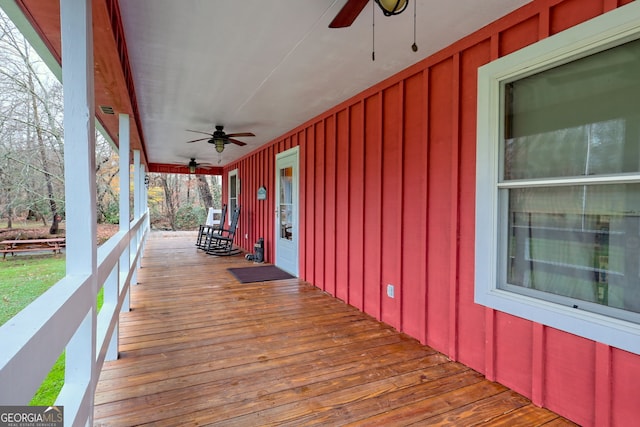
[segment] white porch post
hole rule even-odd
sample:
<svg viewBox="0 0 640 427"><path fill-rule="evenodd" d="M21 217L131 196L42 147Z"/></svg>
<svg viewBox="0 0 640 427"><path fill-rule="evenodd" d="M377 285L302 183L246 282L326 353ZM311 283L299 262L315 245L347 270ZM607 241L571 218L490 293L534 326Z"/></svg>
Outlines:
<svg viewBox="0 0 640 427"><path fill-rule="evenodd" d="M66 276L89 277L90 292L86 301L87 313L82 325L67 344L65 370L65 385L56 403L65 406L65 411L70 412L69 419L88 419L88 424L93 425L93 404L97 375L95 371L96 345L96 315L97 271L95 145L92 14L92 0L60 0L64 94L65 190L66 234ZM78 407L66 403L74 400L71 395L79 390L86 390Z"/></svg>
<svg viewBox="0 0 640 427"><path fill-rule="evenodd" d="M141 192L141 166L140 164L141 154L139 150L133 150L133 178L134 194L133 201L134 219L138 219L141 214L140 202ZM130 249L133 253L137 253L137 248L140 242L140 231L136 232L136 236L131 239ZM131 285L137 285L137 267L140 265L138 260L138 265L133 270L131 281Z"/></svg>
<svg viewBox="0 0 640 427"><path fill-rule="evenodd" d="M130 119L128 114L119 114L119 152L120 188L119 205L120 231L129 231L131 222L130 219L130 186L131 182L130 171ZM120 282L119 293L124 285L124 278L126 278L131 266L131 247L129 246L123 253L120 259ZM126 297L123 302L121 311L126 312L130 310L130 292L127 291Z"/></svg>
<svg viewBox="0 0 640 427"><path fill-rule="evenodd" d="M138 205L139 217L143 216L146 211L147 201L148 199L147 194L146 184L145 186L146 169L144 164L140 164L140 172L138 186L139 190L138 197ZM137 232L138 236L138 243L141 248L141 253L145 243L144 236L147 227L139 227ZM136 271L141 267L142 255L137 258Z"/></svg>
<svg viewBox="0 0 640 427"><path fill-rule="evenodd" d="M119 227L120 231L128 232L130 230L129 209L129 190L130 184L129 161L130 135L129 116L126 114L119 114L119 171L120 185L119 192L120 196L119 205ZM104 306L117 306L120 296L122 290L126 284L129 268L131 264L129 247L127 246L120 257L117 270L115 269L104 284ZM112 335L105 356L105 360L116 360L118 357L119 341L119 321L116 320ZM129 311L129 294L128 291L122 304L121 311Z"/></svg>

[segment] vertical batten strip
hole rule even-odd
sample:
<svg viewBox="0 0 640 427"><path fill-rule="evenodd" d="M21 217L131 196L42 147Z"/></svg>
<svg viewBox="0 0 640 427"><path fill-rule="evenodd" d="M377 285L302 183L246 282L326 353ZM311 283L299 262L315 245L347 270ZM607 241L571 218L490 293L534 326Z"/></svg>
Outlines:
<svg viewBox="0 0 640 427"><path fill-rule="evenodd" d="M320 120L314 125L315 144L316 146L315 173L316 182L315 193L315 255L314 259L315 263L314 269L315 273L315 285L325 291L324 266L325 268L324 251L325 242L323 233L325 224L324 211L325 191L324 176L325 154L324 121Z"/></svg>
<svg viewBox="0 0 640 427"><path fill-rule="evenodd" d="M450 209L451 216L450 239L450 252L449 275L450 279L449 294L449 357L453 360L458 360L458 321L459 279L458 275L459 269L459 228L460 166L460 131L459 127L460 119L460 79L461 57L460 53L456 53L452 58L453 63L452 90L452 134L451 141L452 145L451 164L451 189L453 193Z"/></svg>
<svg viewBox="0 0 640 427"><path fill-rule="evenodd" d="M382 299L384 294L382 279L382 271L383 251L382 247L383 241L383 233L386 231L385 228L383 211L384 207L384 199L381 193L378 197L377 216L379 223L378 231L375 233L378 237L377 248L378 246L377 272L376 276L377 302L377 308L376 319L382 320L382 309L383 303ZM384 89L380 89L378 93L379 98L378 121L378 140L376 141L379 146L379 150L380 156L378 160L378 165L376 185L378 189L383 189L384 163L384 109Z"/></svg>
<svg viewBox="0 0 640 427"><path fill-rule="evenodd" d="M545 376L545 335L546 329L544 325L534 323L532 326L532 362L531 373L532 377L531 382L531 399L534 404L540 406L544 406L545 400L544 380Z"/></svg>
<svg viewBox="0 0 640 427"><path fill-rule="evenodd" d="M307 236L307 256L306 263L307 263L305 280L315 284L315 236L315 180L315 139L314 126L311 125L306 128L307 139L307 171L305 179L306 180L307 206L307 212L305 232Z"/></svg>
<svg viewBox="0 0 640 427"><path fill-rule="evenodd" d="M325 235L328 229L330 237L328 240L329 244L326 248L325 265L329 267L325 274L325 282L330 285L329 291L332 295L337 297L337 255L338 250L337 227L337 207L338 203L337 194L337 169L338 149L337 145L338 131L338 115L335 111L331 117L333 124L332 137L326 139L331 141L331 146L325 145L327 156L331 158L331 176L327 172L326 180L328 189L330 185L332 201L328 205L328 211L325 215L327 222L325 222ZM331 263L326 263L329 258Z"/></svg>
<svg viewBox="0 0 640 427"><path fill-rule="evenodd" d="M398 103L399 107L398 128L398 133L397 138L400 145L399 153L400 173L399 179L400 183L400 189L398 209L399 213L397 217L399 221L399 226L398 239L400 239L399 249L398 274L398 279L399 295L396 295L398 307L397 318L396 319L398 330L403 331L403 313L405 289L402 260L404 259L404 247L403 242L404 236L403 232L405 224L405 218L403 214L403 210L405 197L405 191L407 187L407 183L404 158L405 154L405 108L408 108L405 104L405 80L399 81L399 98Z"/></svg>
<svg viewBox="0 0 640 427"><path fill-rule="evenodd" d="M340 121L336 120L336 150L337 154L336 163L336 229L337 233L336 246L338 250L336 252L336 296L349 304L350 288L351 284L349 279L350 269L350 243L349 220L351 216L350 203L350 150L351 142L350 138L351 130L351 114L350 107L346 107L343 111L343 127L339 127ZM338 130L343 129L342 135Z"/></svg>
<svg viewBox="0 0 640 427"><path fill-rule="evenodd" d="M343 152L346 157L342 163L344 166L345 172L344 181L342 184L345 190L344 213L339 217L346 223L344 239L346 239L345 250L343 257L345 264L345 269L343 277L345 281L343 285L345 298L344 299L345 302L349 303L350 290L351 283L349 279L350 273L350 258L351 242L349 230L349 220L351 217L351 211L350 207L351 193L349 184L351 180L350 156L351 138L351 107L347 106L345 111L346 117L346 140L343 142L346 146Z"/></svg>
<svg viewBox="0 0 640 427"><path fill-rule="evenodd" d="M619 6L618 4L618 0L604 0L603 7L603 12L605 13L611 11L615 9Z"/></svg>
<svg viewBox="0 0 640 427"><path fill-rule="evenodd" d="M612 425L612 417L613 377L612 370L613 366L612 353L613 349L609 346L601 343L595 343L595 379L594 383L595 419L594 425L601 427L608 427Z"/></svg>
<svg viewBox="0 0 640 427"><path fill-rule="evenodd" d="M538 41L549 37L550 33L550 12L549 7L543 7L540 11L538 18Z"/></svg>
<svg viewBox="0 0 640 427"><path fill-rule="evenodd" d="M422 132L426 152L425 163L425 176L426 174L424 200L426 201L424 223L425 234L424 249L425 256L424 263L424 278L425 282L423 299L424 303L423 317L420 321L423 328L422 336L419 337L422 343L426 344L428 340L428 310L429 294L428 290L429 286L428 280L429 264L429 218L430 206L429 199L430 195L429 188L429 166L430 159L429 152L430 140L429 136L430 128L430 89L430 68L426 67L423 71L424 97L424 106L425 116L423 122L424 128Z"/></svg>
<svg viewBox="0 0 640 427"><path fill-rule="evenodd" d="M363 120L363 101L361 100L349 106L349 122L347 135L348 141L347 153L348 161L344 164L348 171L348 180L345 184L348 188L349 197L347 203L349 213L346 224L348 237L347 269L348 295L347 303L361 310L363 309L363 225L364 209L363 205L364 187L363 165L364 159L363 148L364 133Z"/></svg>
<svg viewBox="0 0 640 427"><path fill-rule="evenodd" d="M364 254L365 218L366 197L365 172L366 163L365 159L366 145L366 129L365 98L362 98L360 102L361 106L361 147L361 151L362 171L360 176L361 182L362 199L360 209L362 215L357 226L360 227L361 233L361 237L359 246L360 254ZM364 269L366 268L364 255L362 255L361 264L361 270L363 273L360 279L359 285L360 287L360 296L358 308L364 311L365 303L365 296Z"/></svg>

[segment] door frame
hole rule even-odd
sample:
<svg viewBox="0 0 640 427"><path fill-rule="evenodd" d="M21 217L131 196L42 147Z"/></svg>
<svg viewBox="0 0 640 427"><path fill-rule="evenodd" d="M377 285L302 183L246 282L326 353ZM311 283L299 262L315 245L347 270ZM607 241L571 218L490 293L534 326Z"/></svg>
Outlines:
<svg viewBox="0 0 640 427"><path fill-rule="evenodd" d="M274 228L274 264L282 268L278 261L278 247L280 236L280 224L278 212L279 206L279 197L280 183L279 178L280 167L279 163L284 160L293 161L292 192L292 202L293 206L292 223L293 238L292 243L294 247L295 259L294 268L283 268L298 278L299 272L299 243L300 239L299 222L299 189L300 179L299 156L299 147L297 146L275 155L275 173L274 220L275 227Z"/></svg>

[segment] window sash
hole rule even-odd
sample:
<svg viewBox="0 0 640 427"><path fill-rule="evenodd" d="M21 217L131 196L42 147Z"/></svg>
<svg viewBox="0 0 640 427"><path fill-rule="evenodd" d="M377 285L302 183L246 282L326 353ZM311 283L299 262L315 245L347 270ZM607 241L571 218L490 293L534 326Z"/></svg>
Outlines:
<svg viewBox="0 0 640 427"><path fill-rule="evenodd" d="M640 354L640 325L634 321L625 320L619 316L597 313L586 301L575 309L570 301L560 296L541 299L535 290L519 289L515 292L506 282L506 264L500 250L506 247L508 230L501 215L508 211L508 199L502 194L516 188L579 185L624 184L639 182L640 174L632 173L593 175L506 180L502 179L504 169L501 163L501 142L505 135L505 123L502 113L505 107L504 88L506 84L633 40L640 39L640 2L634 2L531 45L481 67L478 72L476 178L475 301L479 304L580 336Z"/></svg>

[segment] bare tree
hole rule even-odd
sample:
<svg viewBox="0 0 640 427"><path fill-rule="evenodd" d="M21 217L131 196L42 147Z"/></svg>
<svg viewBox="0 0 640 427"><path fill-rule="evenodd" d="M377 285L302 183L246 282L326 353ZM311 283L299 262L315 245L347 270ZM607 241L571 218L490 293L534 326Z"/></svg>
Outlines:
<svg viewBox="0 0 640 427"><path fill-rule="evenodd" d="M160 180L164 190L165 200L165 204L167 211L166 217L169 222L171 229L174 230L176 229L175 223L176 213L176 196L175 187L171 181L174 181L170 175L161 175Z"/></svg>
<svg viewBox="0 0 640 427"><path fill-rule="evenodd" d="M61 84L53 78L26 41L13 26L5 15L0 14L0 92L3 96L0 100L0 119L2 123L0 139L9 143L0 148L4 157L8 161L4 164L1 185L11 195L4 210L11 217L16 208L37 213L46 225L45 210L50 212L52 219L51 233L57 232L60 206L64 204L62 122Z"/></svg>
<svg viewBox="0 0 640 427"><path fill-rule="evenodd" d="M206 208L210 207L214 207L213 196L209 184L206 179L206 175L197 175L197 179L198 191L203 204Z"/></svg>
<svg viewBox="0 0 640 427"><path fill-rule="evenodd" d="M101 137L96 137L96 181L97 195L96 199L98 216L98 222L105 222L113 223L121 221L118 217L119 213L119 199L117 178L119 177L119 166L117 157L112 151L107 142Z"/></svg>

